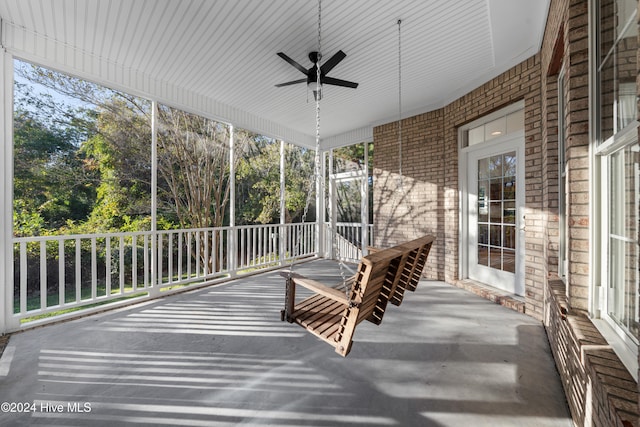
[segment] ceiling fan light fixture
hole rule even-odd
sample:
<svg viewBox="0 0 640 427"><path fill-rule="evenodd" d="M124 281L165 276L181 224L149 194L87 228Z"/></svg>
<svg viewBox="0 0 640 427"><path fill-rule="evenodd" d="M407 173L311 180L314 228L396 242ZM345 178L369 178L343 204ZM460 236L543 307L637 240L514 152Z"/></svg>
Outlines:
<svg viewBox="0 0 640 427"><path fill-rule="evenodd" d="M307 84L308 90L312 91L314 96L314 100L317 101L322 99L322 93L323 91L322 84L319 85L319 88L315 81L312 81Z"/></svg>

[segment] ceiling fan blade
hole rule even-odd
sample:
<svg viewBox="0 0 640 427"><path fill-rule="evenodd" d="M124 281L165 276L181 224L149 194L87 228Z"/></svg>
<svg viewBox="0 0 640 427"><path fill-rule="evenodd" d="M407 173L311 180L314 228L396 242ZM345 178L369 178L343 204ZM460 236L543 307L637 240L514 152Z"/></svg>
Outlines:
<svg viewBox="0 0 640 427"><path fill-rule="evenodd" d="M276 54L293 66L304 74L306 75L308 74L308 70L292 59L284 53L283 52L279 52Z"/></svg>
<svg viewBox="0 0 640 427"><path fill-rule="evenodd" d="M336 65L346 57L346 54L341 50L340 50L335 54L321 66L321 72L324 76L325 75L331 71Z"/></svg>
<svg viewBox="0 0 640 427"><path fill-rule="evenodd" d="M287 82L279 84L276 84L275 87L281 87L296 84L300 83L307 82L307 78L303 79Z"/></svg>
<svg viewBox="0 0 640 427"><path fill-rule="evenodd" d="M351 88L355 88L354 89L358 87L358 83L348 81L329 77L323 77L322 80L321 80L323 84L327 84L345 87Z"/></svg>

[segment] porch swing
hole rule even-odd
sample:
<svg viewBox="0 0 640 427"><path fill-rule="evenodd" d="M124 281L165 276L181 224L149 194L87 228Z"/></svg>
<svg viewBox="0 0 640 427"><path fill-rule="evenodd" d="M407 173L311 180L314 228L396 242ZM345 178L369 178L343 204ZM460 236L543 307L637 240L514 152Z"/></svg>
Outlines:
<svg viewBox="0 0 640 427"><path fill-rule="evenodd" d="M382 249L373 249L361 259L354 274L350 277L346 278L344 262L338 254L343 291L293 272L294 262L290 265L289 271L280 273L286 279L285 306L281 313L281 320L298 324L314 335L335 348L336 352L345 358L350 352L356 327L362 320L367 320L377 325L381 323L388 304L400 305L406 290L415 291L435 237L427 235L390 248ZM314 179L310 181L310 188L321 179L319 170L320 120L320 97L316 97L316 139L314 163ZM314 293L310 296L296 303L296 285L303 286ZM318 52L321 52L321 4L319 0L318 5ZM312 188L309 189L303 216L304 223L311 199ZM316 88L320 94L320 67L318 54ZM339 250L333 238L333 246L334 254ZM398 25L398 39L400 44L400 19ZM399 124L399 137L401 145L401 128ZM400 159L400 177L402 172Z"/></svg>

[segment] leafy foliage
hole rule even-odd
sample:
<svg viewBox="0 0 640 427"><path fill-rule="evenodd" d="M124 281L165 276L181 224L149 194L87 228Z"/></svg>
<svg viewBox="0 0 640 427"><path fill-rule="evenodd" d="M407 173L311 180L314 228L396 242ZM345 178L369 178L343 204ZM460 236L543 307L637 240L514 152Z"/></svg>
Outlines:
<svg viewBox="0 0 640 427"><path fill-rule="evenodd" d="M280 212L280 144L268 138L258 137L253 139L252 143L247 153L238 166L236 176L237 180L236 191L239 224L249 224L256 223L267 224L279 222ZM307 194L309 187L309 182L313 177L313 167L314 153L308 150L304 150L285 143L285 222L295 222L300 220L307 201ZM315 209L309 209L311 216L305 218L310 221L315 214Z"/></svg>
<svg viewBox="0 0 640 427"><path fill-rule="evenodd" d="M15 147L14 230L20 235L146 230L150 228L151 204L151 102L83 80L27 63L16 62L16 73L14 125ZM229 222L228 202L230 197L229 126L212 120L160 104L158 108L158 228L196 228L221 226ZM280 216L280 144L271 139L236 128L234 135L236 182L236 224L277 223ZM313 174L313 153L286 144L285 155L285 217L288 222L300 220L307 201L309 182ZM316 215L313 207L307 220Z"/></svg>

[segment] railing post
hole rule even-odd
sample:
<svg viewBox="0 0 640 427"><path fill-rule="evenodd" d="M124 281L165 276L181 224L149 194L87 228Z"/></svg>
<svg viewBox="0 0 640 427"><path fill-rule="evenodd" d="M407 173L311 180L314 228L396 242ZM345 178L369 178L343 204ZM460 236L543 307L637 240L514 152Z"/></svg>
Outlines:
<svg viewBox="0 0 640 427"><path fill-rule="evenodd" d="M326 190L324 178L317 180L321 183L315 188L319 189L316 196L316 207L317 205L316 214L316 252L318 256L326 257L326 228L324 223L325 201L325 196ZM324 151L320 157L322 161L320 166L321 178L326 176L326 163L325 158L327 154Z"/></svg>
<svg viewBox="0 0 640 427"><path fill-rule="evenodd" d="M329 259L336 259L336 249L339 242L337 239L337 215L335 203L337 198L335 193L336 189L333 164L334 163L333 150L329 151L329 178L330 176L329 185L328 210L329 214L328 223L329 237L328 235L329 243Z"/></svg>
<svg viewBox="0 0 640 427"><path fill-rule="evenodd" d="M280 224L278 234L278 245L279 265L281 266L285 263L286 249L285 245L286 241L286 232L285 228L286 218L285 191L286 181L285 176L286 176L285 153L285 143L283 139L280 142Z"/></svg>
<svg viewBox="0 0 640 427"><path fill-rule="evenodd" d="M0 278L0 292L3 302L0 306L0 335L19 328L19 320L13 315L14 295L13 260L13 179L13 66L12 56L2 49L0 53L0 98L4 101L0 102L0 129L5 129L2 133L2 144L0 150L0 162L3 185L0 186L0 210L0 271L2 271Z"/></svg>
<svg viewBox="0 0 640 427"><path fill-rule="evenodd" d="M152 218L151 223L151 232L150 236L151 242L151 258L150 263L151 273L151 277L149 289L149 295L153 297L159 295L158 266L157 223L157 170L158 166L157 145L158 109L157 101L152 101L152 111L151 124L152 136L151 159L151 214Z"/></svg>
<svg viewBox="0 0 640 427"><path fill-rule="evenodd" d="M368 253L369 220L369 186L368 182L369 176L369 142L364 142L364 176L361 180L361 252L362 256L366 256Z"/></svg>
<svg viewBox="0 0 640 427"><path fill-rule="evenodd" d="M235 191L235 152L234 148L235 142L235 131L233 125L229 125L229 132L230 136L229 141L229 157L230 167L229 180L230 196L229 200L230 214L230 226L227 237L228 245L228 251L227 255L229 272L232 277L236 275L237 269L237 231L235 227L235 202L236 198Z"/></svg>

